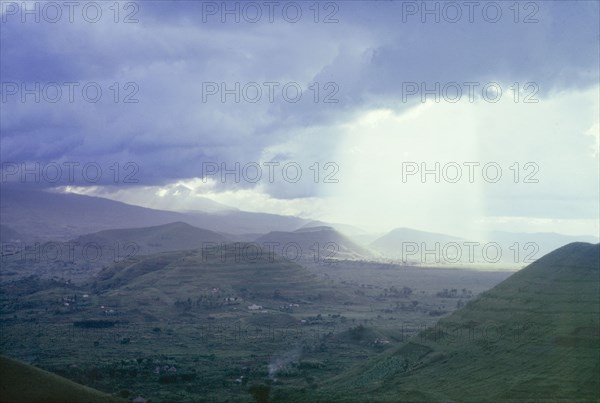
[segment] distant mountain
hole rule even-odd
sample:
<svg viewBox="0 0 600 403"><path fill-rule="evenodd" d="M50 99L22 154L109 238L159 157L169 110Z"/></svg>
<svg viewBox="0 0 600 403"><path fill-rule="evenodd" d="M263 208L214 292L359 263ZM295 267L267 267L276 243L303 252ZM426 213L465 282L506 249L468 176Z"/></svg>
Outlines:
<svg viewBox="0 0 600 403"><path fill-rule="evenodd" d="M293 216L286 216L274 214L242 211L227 211L216 213L186 213L186 218L184 221L196 226L218 232L236 234L259 233L266 233L270 231L289 231L294 229L306 222L308 220Z"/></svg>
<svg viewBox="0 0 600 403"><path fill-rule="evenodd" d="M369 245L371 249L380 253L385 257L424 264L436 263L440 264L457 263L474 263L478 264L499 262L505 264L519 265L523 266L560 247L573 242L582 242L597 243L599 238L591 236L571 236L554 233L520 233L493 231L486 233L483 239L466 239L450 235L420 231L407 228L397 228L376 240Z"/></svg>
<svg viewBox="0 0 600 403"><path fill-rule="evenodd" d="M555 233L520 233L496 231L492 231L486 234L484 242L495 242L499 244L509 257L514 258L514 250L519 250L519 255L517 260L522 261L526 259L530 262L550 252L570 243L576 242L597 243L600 241L598 237L590 236L572 236Z"/></svg>
<svg viewBox="0 0 600 403"><path fill-rule="evenodd" d="M449 235L422 231L406 228L397 228L377 239L370 244L370 248L380 253L385 256L404 260L408 257L416 259L415 255L408 254L408 244L416 244L421 248L420 244L425 243L427 249L433 249L434 243L446 244L450 242L464 242L465 240L461 238ZM417 257L421 255L419 253Z"/></svg>
<svg viewBox="0 0 600 403"><path fill-rule="evenodd" d="M95 232L106 229L142 227L165 224L185 220L185 215L179 213L149 209L101 198L85 196L74 194L64 194L30 190L18 190L10 188L3 188L0 199L0 207L2 224L8 225L20 233L28 240L66 240L78 235Z"/></svg>
<svg viewBox="0 0 600 403"><path fill-rule="evenodd" d="M322 261L330 259L364 259L373 257L372 252L356 243L331 227L325 226L320 226L316 227L302 228L292 232L274 231L259 237L253 241L261 245L273 245L275 252L292 259L296 258L296 253L301 253L303 259Z"/></svg>
<svg viewBox="0 0 600 403"><path fill-rule="evenodd" d="M354 401L477 401L481 402L504 401L596 401L600 398L600 356L597 351L600 343L600 244L572 243L547 254L439 322L434 328L427 329L398 348L385 353L363 365L352 369L326 385L320 386L316 395L301 393L284 397L293 400Z"/></svg>
<svg viewBox="0 0 600 403"><path fill-rule="evenodd" d="M195 212L184 213L151 209L127 204L106 199L73 194L55 193L33 190L24 190L8 186L3 186L0 193L0 223L19 233L24 241L41 240L67 240L82 235L109 229L156 226L176 222L182 222L217 232L224 232L237 234L246 233L264 233L275 230L292 230L304 224L306 220L296 217L271 214L245 212L233 210L215 213Z"/></svg>
<svg viewBox="0 0 600 403"><path fill-rule="evenodd" d="M349 237L356 242L362 245L366 245L370 243L383 235L380 233L372 233L367 231L363 229L352 225L341 223L328 223L323 221L317 220L313 220L302 225L299 229L323 226L331 227L343 234Z"/></svg>
<svg viewBox="0 0 600 403"><path fill-rule="evenodd" d="M114 397L91 388L76 383L57 375L8 357L0 356L0 402L46 402L51 403L74 402L115 403L119 402L126 403L127 400Z"/></svg>
<svg viewBox="0 0 600 403"><path fill-rule="evenodd" d="M367 231L362 229L358 227L347 224L339 223L329 223L317 220L313 220L306 223L299 228L298 229L312 228L317 227L330 227L348 236L362 235L367 233Z"/></svg>

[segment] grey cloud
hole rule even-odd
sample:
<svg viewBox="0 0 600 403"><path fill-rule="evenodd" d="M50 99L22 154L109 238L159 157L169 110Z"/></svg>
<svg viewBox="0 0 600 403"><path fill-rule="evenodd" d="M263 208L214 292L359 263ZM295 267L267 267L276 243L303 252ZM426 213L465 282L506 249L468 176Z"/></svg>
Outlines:
<svg viewBox="0 0 600 403"><path fill-rule="evenodd" d="M403 81L472 81L497 79L538 80L542 91L587 86L598 83L598 3L540 2L539 24L515 24L508 20L498 23L422 24L417 21L401 22L401 2L339 2L339 24L314 24L308 18L297 24L278 23L237 24L201 23L201 5L194 2L159 2L140 3L139 24L116 24L104 21L100 24L2 24L2 81L33 82L95 81L101 83L107 97L112 95L107 88L114 82L139 84L139 104L116 104L105 98L99 104L80 102L51 104L13 101L2 104L2 161L97 160L109 165L113 160L134 161L140 165L140 180L146 184L158 184L202 174L202 162L257 162L266 148L292 140L302 128L321 128L325 132L297 150L298 155L289 156L308 164L311 159L325 159L341 134L326 127L351 119L358 111L380 106L402 109L412 104L399 102ZM302 102L258 102L222 103L214 97L202 103L202 82L297 82L305 89ZM314 103L307 86L314 82L337 84L336 104ZM307 196L319 192L318 186L268 186L264 188L280 198ZM233 186L250 188L254 184L245 182ZM327 92L321 87L321 98Z"/></svg>

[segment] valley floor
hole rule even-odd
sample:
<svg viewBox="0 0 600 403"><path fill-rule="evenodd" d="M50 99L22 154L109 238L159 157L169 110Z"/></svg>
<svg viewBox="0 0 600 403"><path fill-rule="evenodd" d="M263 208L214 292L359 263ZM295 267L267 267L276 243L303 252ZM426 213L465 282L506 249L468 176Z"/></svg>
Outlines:
<svg viewBox="0 0 600 403"><path fill-rule="evenodd" d="M365 262L339 262L333 264L305 265L315 284L305 283L305 299L279 286L253 291L251 284L255 279L247 278L249 286L236 291L224 283L219 289L208 287L191 294L184 287L176 298L156 293L156 302L152 302L152 289L129 293L126 286L117 292L94 289L90 286L28 278L2 286L0 318L2 331L0 352L33 364L80 383L114 395L129 398L140 396L153 401L252 401L251 393L260 393L260 387L306 389L318 388L340 372L403 343L508 276L509 272L489 272L406 267Z"/></svg>

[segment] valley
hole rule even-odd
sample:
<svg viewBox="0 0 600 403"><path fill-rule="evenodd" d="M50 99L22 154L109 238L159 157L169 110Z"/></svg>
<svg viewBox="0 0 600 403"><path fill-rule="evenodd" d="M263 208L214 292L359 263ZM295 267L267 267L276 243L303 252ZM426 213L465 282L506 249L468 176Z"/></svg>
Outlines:
<svg viewBox="0 0 600 403"><path fill-rule="evenodd" d="M90 281L78 284L57 280L28 277L3 284L1 297L2 351L82 384L122 397L141 396L158 401L246 401L249 397L248 386L256 383L276 387L312 388L338 373L340 368L348 368L406 341L508 276L511 272L490 272L410 267L361 261L312 262L303 266L275 255L273 259L264 256L255 262L236 261L235 249L231 247L223 262L221 254L206 254L200 249L166 252L127 259L100 270Z"/></svg>
<svg viewBox="0 0 600 403"><path fill-rule="evenodd" d="M6 356L63 377L56 381L69 394L71 382L89 387L113 399L164 402L231 401L360 401L376 395L376 401L421 401L460 400L475 397L479 401L538 396L549 384L540 380L566 376L551 396L563 397L572 392L593 398L594 381L588 376L598 364L590 350L597 343L598 283L593 281L599 263L592 257L599 244L571 243L518 271L510 261L480 266L458 262L448 265L394 258L388 254L406 241L415 244L463 241L455 237L400 228L366 246L357 239L358 229L314 221L284 230L225 233L201 228L182 221L151 226L109 229L77 234L68 240L19 241L19 231L7 232L11 241L2 243L2 269L0 273L0 351ZM546 359L527 367L542 351L553 351ZM519 361L525 381L515 379L520 372L510 366ZM485 382L491 377L497 378L496 388ZM560 358L567 353L573 363ZM561 312L571 312L568 320ZM344 228L355 235L343 234Z"/></svg>

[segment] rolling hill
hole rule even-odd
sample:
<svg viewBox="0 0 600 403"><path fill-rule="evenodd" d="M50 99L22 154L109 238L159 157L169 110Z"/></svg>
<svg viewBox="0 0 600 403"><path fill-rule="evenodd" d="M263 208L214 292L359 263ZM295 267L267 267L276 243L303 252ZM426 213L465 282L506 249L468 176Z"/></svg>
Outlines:
<svg viewBox="0 0 600 403"><path fill-rule="evenodd" d="M5 356L0 356L0 402L42 402L46 403L61 402L94 402L111 403L126 402L126 400L113 397L96 390L76 383L54 374Z"/></svg>
<svg viewBox="0 0 600 403"><path fill-rule="evenodd" d="M600 353L598 349L600 342L600 244L572 243L551 252L483 294L476 299L403 345L346 372L319 388L317 393L281 391L278 400L357 401L598 401L600 397Z"/></svg>
<svg viewBox="0 0 600 403"><path fill-rule="evenodd" d="M48 278L55 277L63 277L79 283L87 281L103 268L121 260L163 252L201 248L205 245L211 245L231 242L229 238L215 232L195 227L183 222L175 222L158 226L135 228L106 230L80 236L67 242L48 241L40 244L38 248L17 243L13 245L4 245L2 252L3 271L0 275L0 280L14 280L32 275Z"/></svg>
<svg viewBox="0 0 600 403"><path fill-rule="evenodd" d="M279 304L283 301L294 302L326 301L337 297L329 286L320 281L317 275L312 273L302 266L265 251L259 253L249 244L228 244L230 245L184 251L166 252L122 261L99 272L92 288L108 306L112 303L120 306L121 311L131 313L130 317L137 317L136 311L151 315L158 315L163 319L171 316L174 304L178 301L201 301L211 304L211 308L222 305L225 298L233 298L246 305L257 304L268 306Z"/></svg>
<svg viewBox="0 0 600 403"><path fill-rule="evenodd" d="M202 245L215 243L230 242L230 240L221 234L192 226L183 222L175 222L158 226L126 229L115 229L102 231L95 233L80 236L72 241L81 245L92 243L105 247L114 247L115 243L125 245L128 243L135 243L137 247L137 255L146 255L160 252L193 249L202 247Z"/></svg>
<svg viewBox="0 0 600 403"><path fill-rule="evenodd" d="M329 259L364 259L373 257L373 253L366 248L358 244L331 227L323 226L302 228L292 232L274 231L259 237L253 241L261 245L274 244L275 251L276 253L294 260L297 252L301 253L303 259L321 261Z"/></svg>

